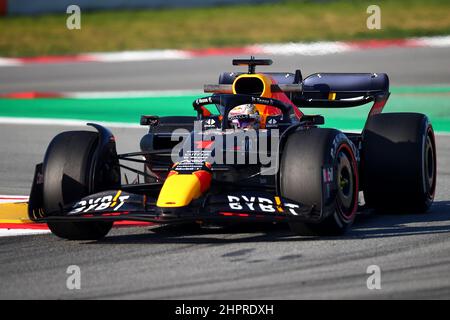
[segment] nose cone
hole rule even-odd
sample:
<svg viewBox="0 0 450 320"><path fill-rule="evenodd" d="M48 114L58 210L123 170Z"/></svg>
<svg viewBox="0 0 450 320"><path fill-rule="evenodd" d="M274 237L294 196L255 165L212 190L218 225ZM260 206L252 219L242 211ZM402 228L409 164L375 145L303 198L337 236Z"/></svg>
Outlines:
<svg viewBox="0 0 450 320"><path fill-rule="evenodd" d="M157 202L157 207L183 207L189 205L192 200L200 197L209 187L211 176L210 172L200 171L188 174L184 174L176 173L169 176L166 180L160 192Z"/></svg>

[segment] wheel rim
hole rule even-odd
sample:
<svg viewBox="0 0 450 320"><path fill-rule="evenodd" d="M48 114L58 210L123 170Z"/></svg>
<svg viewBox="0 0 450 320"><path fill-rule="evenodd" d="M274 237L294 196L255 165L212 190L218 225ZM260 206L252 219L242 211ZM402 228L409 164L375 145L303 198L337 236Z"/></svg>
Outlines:
<svg viewBox="0 0 450 320"><path fill-rule="evenodd" d="M345 220L351 220L356 211L357 183L357 179L355 171L356 169L352 161L348 156L343 147L341 147L337 155L337 205L338 211L342 216Z"/></svg>
<svg viewBox="0 0 450 320"><path fill-rule="evenodd" d="M424 152L424 170L423 168L424 176L424 181L425 191L428 197L431 199L434 193L436 173L436 162L434 145L431 132L429 128L426 138Z"/></svg>
<svg viewBox="0 0 450 320"><path fill-rule="evenodd" d="M346 208L350 208L352 203L352 192L354 181L353 183L353 178L351 172L351 166L350 162L347 157L344 153L340 153L338 167L338 194L342 204Z"/></svg>

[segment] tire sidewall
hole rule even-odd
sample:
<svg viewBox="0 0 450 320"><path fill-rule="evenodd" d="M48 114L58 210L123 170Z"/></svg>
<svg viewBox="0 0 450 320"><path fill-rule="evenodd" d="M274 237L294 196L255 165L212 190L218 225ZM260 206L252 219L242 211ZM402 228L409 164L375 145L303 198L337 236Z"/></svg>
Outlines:
<svg viewBox="0 0 450 320"><path fill-rule="evenodd" d="M322 218L319 222L299 222L294 224L303 224L302 230L311 229L311 234L328 235L342 234L354 221L358 205L359 177L358 171L359 153L352 141L343 133L336 129L308 128L293 132L287 139L281 158L279 180L280 184L279 188L281 196L308 206L320 207ZM338 184L337 173L339 152L344 152L351 165L354 184L352 203L350 214L344 215L339 210L337 201L338 191ZM326 168L332 168L332 180L326 180L324 176ZM302 184L302 179L310 181ZM314 193L315 197L307 196ZM300 169L295 173L295 168Z"/></svg>
<svg viewBox="0 0 450 320"><path fill-rule="evenodd" d="M339 200L337 194L335 195L334 204L328 211L332 213L324 219L333 219L338 227L343 230L344 230L353 224L357 212L358 204L359 178L358 166L359 158L358 151L354 144L348 138L343 132L339 132L334 138L331 144L331 156L330 160L336 176L338 173L338 157L340 152L344 152L350 162L354 184L352 199L352 206L348 214L344 214L339 206ZM336 190L339 188L337 175L334 182Z"/></svg>

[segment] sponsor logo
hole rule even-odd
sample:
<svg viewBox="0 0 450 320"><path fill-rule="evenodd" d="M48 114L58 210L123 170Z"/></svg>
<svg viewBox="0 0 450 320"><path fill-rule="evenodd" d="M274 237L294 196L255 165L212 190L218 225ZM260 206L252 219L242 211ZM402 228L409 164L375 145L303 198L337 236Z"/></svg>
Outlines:
<svg viewBox="0 0 450 320"><path fill-rule="evenodd" d="M213 128L216 128L216 120L212 118L208 119L203 121L203 127L205 130Z"/></svg>
<svg viewBox="0 0 450 320"><path fill-rule="evenodd" d="M44 182L44 177L42 173L38 172L36 176L36 184L43 184Z"/></svg>
<svg viewBox="0 0 450 320"><path fill-rule="evenodd" d="M274 118L272 118L268 120L267 123L269 125L274 126L279 122Z"/></svg>
<svg viewBox="0 0 450 320"><path fill-rule="evenodd" d="M210 97L206 97L208 98L200 98L196 100L197 105L198 104L202 104L211 103L212 101Z"/></svg>
<svg viewBox="0 0 450 320"><path fill-rule="evenodd" d="M258 104L273 105L273 101L274 100L265 98L257 97L252 97L252 102Z"/></svg>
<svg viewBox="0 0 450 320"><path fill-rule="evenodd" d="M300 209L300 205L292 203L282 201L279 197L271 198L262 197L256 196L244 196L246 195L234 196L229 195L227 196L229 208L232 210L242 211L250 211L270 213L289 213L293 215L300 215L298 209Z"/></svg>
<svg viewBox="0 0 450 320"><path fill-rule="evenodd" d="M93 212L108 210L116 211L122 207L126 200L131 197L128 195L121 195L121 191L119 191L114 195L106 195L101 197L78 201L73 208L74 209L68 213L71 214Z"/></svg>
<svg viewBox="0 0 450 320"><path fill-rule="evenodd" d="M333 167L329 167L327 168L323 168L323 182L326 183L331 183L333 180Z"/></svg>

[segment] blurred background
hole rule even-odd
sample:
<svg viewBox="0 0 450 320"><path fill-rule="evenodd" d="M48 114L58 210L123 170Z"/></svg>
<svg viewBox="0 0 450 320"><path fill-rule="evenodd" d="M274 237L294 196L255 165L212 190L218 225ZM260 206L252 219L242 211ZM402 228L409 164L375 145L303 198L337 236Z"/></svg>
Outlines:
<svg viewBox="0 0 450 320"><path fill-rule="evenodd" d="M313 1L277 0L132 0L0 0L0 56L10 57L80 53L96 51L111 51L171 48L182 49L239 46L257 43L267 43L332 40L388 39L418 36L445 35L450 33L450 0L421 0L337 1L317 0ZM81 8L81 30L70 30L66 28L66 21L69 16L66 12L67 6L76 4ZM381 12L381 29L368 30L366 22L369 16L366 9L372 4L379 5Z"/></svg>
<svg viewBox="0 0 450 320"><path fill-rule="evenodd" d="M164 115L193 115L190 106L192 100L202 95L203 83L216 83L220 72L236 70L240 67L231 68L231 58L254 56L275 60L270 70L292 72L299 67L305 76L317 72L385 72L390 76L392 94L386 110L427 112L434 122L437 130L450 130L449 102L450 88L450 0L388 0L370 1L318 0L304 1L296 0L98 0L0 0L0 117L13 118L33 118L109 121L137 125L140 114L149 113ZM310 110L328 116L326 125L357 130L362 129L369 106L346 110Z"/></svg>

